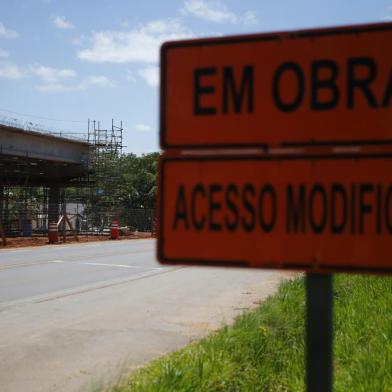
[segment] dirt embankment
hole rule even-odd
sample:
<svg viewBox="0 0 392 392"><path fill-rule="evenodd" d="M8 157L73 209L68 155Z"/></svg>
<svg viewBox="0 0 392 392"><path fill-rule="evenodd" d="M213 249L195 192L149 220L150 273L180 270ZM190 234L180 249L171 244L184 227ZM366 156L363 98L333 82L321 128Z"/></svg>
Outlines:
<svg viewBox="0 0 392 392"><path fill-rule="evenodd" d="M49 244L47 237L14 237L6 239L6 246L3 245L0 236L0 249L11 248L27 247L34 246L43 246ZM107 241L111 241L110 237L101 235L99 236L92 236L82 235L78 237L78 241L72 236L67 236L65 243L73 243L78 242L82 243L86 242ZM121 236L118 240L125 240L138 239L151 238L152 236L150 232L136 232L125 236ZM57 244L64 244L61 235Z"/></svg>

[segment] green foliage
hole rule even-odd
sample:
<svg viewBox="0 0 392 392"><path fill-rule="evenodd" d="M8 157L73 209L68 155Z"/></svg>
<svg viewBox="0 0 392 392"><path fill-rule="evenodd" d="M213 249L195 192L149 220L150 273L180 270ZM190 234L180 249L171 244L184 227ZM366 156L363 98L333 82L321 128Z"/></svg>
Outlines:
<svg viewBox="0 0 392 392"><path fill-rule="evenodd" d="M134 209L139 208L155 208L156 189L157 164L159 153L149 153L139 157L133 154L116 155L100 155L97 160L94 167L92 177L94 181L94 192L89 194L87 201L88 207L87 212L91 218L94 213L98 215L100 212L100 207L107 212L118 210Z"/></svg>
<svg viewBox="0 0 392 392"><path fill-rule="evenodd" d="M335 332L335 354L334 367L337 375L336 380L336 391L346 391L350 390L359 392L378 391L392 391L392 278L365 276L348 277L338 276L335 283L334 298L335 310L334 314Z"/></svg>
<svg viewBox="0 0 392 392"><path fill-rule="evenodd" d="M1 212L0 220L6 216L8 221L19 220L22 222L26 219L30 219L37 216L40 210L41 205L41 201L43 198L43 188L19 187L16 186L12 187L7 187L4 191L3 198L4 208Z"/></svg>
<svg viewBox="0 0 392 392"><path fill-rule="evenodd" d="M132 154L122 156L119 161L119 171L120 183L118 184L117 193L119 203L125 207L132 208L155 208L155 202L157 186L156 187L157 164L159 153L150 153L138 157Z"/></svg>
<svg viewBox="0 0 392 392"><path fill-rule="evenodd" d="M304 391L304 326L305 310L304 283L302 278L283 284L277 294L270 298L255 311L246 314L238 318L233 326L225 327L216 333L179 351L155 361L147 367L135 373L124 383L113 388L111 392L217 391L272 391ZM350 391L382 392L392 391L392 282L391 278L339 275L334 280L334 325L335 329L334 360L335 377L334 390L339 392Z"/></svg>

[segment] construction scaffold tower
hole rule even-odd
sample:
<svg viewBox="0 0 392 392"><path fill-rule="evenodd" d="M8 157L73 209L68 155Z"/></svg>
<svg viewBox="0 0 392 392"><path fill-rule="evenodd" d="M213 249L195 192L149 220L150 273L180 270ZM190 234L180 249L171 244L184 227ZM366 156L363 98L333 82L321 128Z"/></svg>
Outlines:
<svg viewBox="0 0 392 392"><path fill-rule="evenodd" d="M120 126L114 125L114 119L112 119L111 125L111 129L101 129L99 121L93 120L88 119L88 127L87 140L92 146L95 150L97 155L103 154L107 155L107 154L115 156L116 155L121 155L123 146L123 128L122 121L120 121Z"/></svg>

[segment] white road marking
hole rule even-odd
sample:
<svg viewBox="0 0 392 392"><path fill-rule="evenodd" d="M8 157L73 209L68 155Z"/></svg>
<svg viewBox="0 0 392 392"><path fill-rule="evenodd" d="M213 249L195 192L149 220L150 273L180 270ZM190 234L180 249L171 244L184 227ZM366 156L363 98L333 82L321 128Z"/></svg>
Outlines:
<svg viewBox="0 0 392 392"><path fill-rule="evenodd" d="M90 262L69 262L69 263L82 265L103 266L114 267L125 268L142 269L157 270L161 270L166 269L162 267L158 267L138 266L129 265L117 264L104 263ZM51 260L50 263L67 263L66 261L62 260Z"/></svg>
<svg viewBox="0 0 392 392"><path fill-rule="evenodd" d="M156 270L160 270L164 268L151 267L145 266L137 266L118 264L100 263L88 262L80 263L80 264L98 266L106 266L113 267L130 268L147 269Z"/></svg>

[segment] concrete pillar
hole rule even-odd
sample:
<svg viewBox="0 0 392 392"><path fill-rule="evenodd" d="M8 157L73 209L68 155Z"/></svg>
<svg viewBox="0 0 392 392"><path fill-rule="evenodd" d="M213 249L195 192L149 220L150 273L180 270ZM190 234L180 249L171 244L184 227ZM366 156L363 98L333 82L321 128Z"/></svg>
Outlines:
<svg viewBox="0 0 392 392"><path fill-rule="evenodd" d="M6 241L6 237L4 221L4 188L1 184L0 187L0 236L1 244L4 246L6 246L7 242Z"/></svg>
<svg viewBox="0 0 392 392"><path fill-rule="evenodd" d="M3 187L3 199L4 197L3 204L3 223L4 229L6 233L10 230L9 217L9 188L5 191Z"/></svg>
<svg viewBox="0 0 392 392"><path fill-rule="evenodd" d="M62 189L61 196L61 215L64 217L66 213L66 209L65 194L65 189ZM64 244L66 241L66 222L64 218L61 224L61 229L62 237Z"/></svg>
<svg viewBox="0 0 392 392"><path fill-rule="evenodd" d="M60 190L59 186L55 185L54 185L49 188L48 213L48 217L49 223L51 222L55 222L57 223L59 218L60 198Z"/></svg>
<svg viewBox="0 0 392 392"><path fill-rule="evenodd" d="M48 189L47 187L43 187L42 189L43 193L42 212L43 217L42 222L42 228L47 229L49 228L48 219Z"/></svg>
<svg viewBox="0 0 392 392"><path fill-rule="evenodd" d="M3 221L4 215L3 210L4 212L4 186L0 185L0 221L4 222Z"/></svg>

